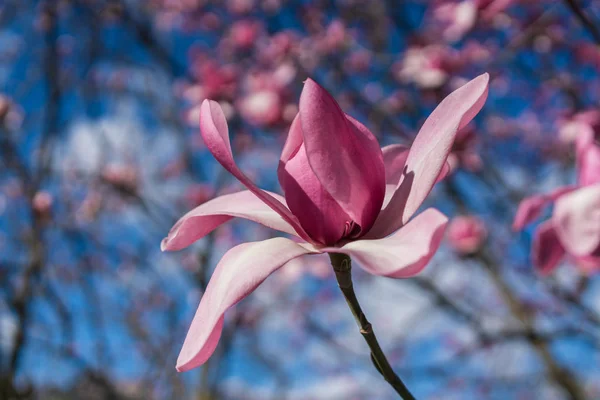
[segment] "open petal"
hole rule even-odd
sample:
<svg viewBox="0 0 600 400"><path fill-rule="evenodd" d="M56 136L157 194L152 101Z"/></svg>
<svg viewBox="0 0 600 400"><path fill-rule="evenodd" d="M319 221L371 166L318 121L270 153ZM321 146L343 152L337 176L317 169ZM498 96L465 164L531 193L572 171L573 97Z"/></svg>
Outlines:
<svg viewBox="0 0 600 400"><path fill-rule="evenodd" d="M234 217L245 218L262 224L268 227L293 235L297 235L293 227L271 208L250 191L243 191L217 197L197 207L186 214L174 225L168 235L161 243L161 250L166 251L179 250L186 247L205 236L222 224ZM268 193L282 203L286 203L283 197L272 193Z"/></svg>
<svg viewBox="0 0 600 400"><path fill-rule="evenodd" d="M558 237L552 221L543 222L536 230L532 246L532 261L537 270L543 274L549 274L557 267L565 254L565 251Z"/></svg>
<svg viewBox="0 0 600 400"><path fill-rule="evenodd" d="M299 112L302 132L309 164L323 187L351 218L357 224L365 231L370 228L379 212L385 193L385 172L381 150L376 139L366 127L351 117L344 114L331 95L311 79L306 80L300 99Z"/></svg>
<svg viewBox="0 0 600 400"><path fill-rule="evenodd" d="M326 248L322 251L334 252L347 254L357 261L367 271L372 274L396 278L405 278L413 276L422 271L440 246L448 220L446 216L435 209L431 208L421 213L394 234L386 238L374 240L360 240L348 243L340 248Z"/></svg>
<svg viewBox="0 0 600 400"><path fill-rule="evenodd" d="M413 142L408 155L403 175L391 200L379 216L368 237L383 237L391 233L406 223L421 205L437 180L445 164L458 130L468 124L471 120L481 109L487 97L489 74L483 74L453 92L443 100L427 119Z"/></svg>
<svg viewBox="0 0 600 400"><path fill-rule="evenodd" d="M249 189L253 193L281 216L304 240L312 241L302 228L296 218L284 204L268 193L258 188L237 166L233 158L229 137L227 122L222 110L217 102L210 100L206 100L201 104L200 119L200 130L207 147L219 163Z"/></svg>
<svg viewBox="0 0 600 400"><path fill-rule="evenodd" d="M307 244L299 244L284 238L275 238L259 242L245 243L233 248L226 253L217 266L206 289L188 332L177 362L177 371L185 371L199 366L207 361L214 351L221 336L225 311L234 305L253 291L272 273L289 261L302 255L316 252L312 246Z"/></svg>
<svg viewBox="0 0 600 400"><path fill-rule="evenodd" d="M595 252L600 246L600 183L590 186L584 187L562 196L557 200L552 219L558 235L563 245L568 252L575 256L586 256Z"/></svg>

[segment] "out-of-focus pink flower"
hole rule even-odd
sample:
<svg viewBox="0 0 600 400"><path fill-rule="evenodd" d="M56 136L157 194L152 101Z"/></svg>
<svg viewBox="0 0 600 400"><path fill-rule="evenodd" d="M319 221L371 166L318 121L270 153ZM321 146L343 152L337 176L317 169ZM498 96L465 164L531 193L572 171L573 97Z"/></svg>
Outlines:
<svg viewBox="0 0 600 400"><path fill-rule="evenodd" d="M201 107L200 131L208 149L218 161L249 190L216 197L193 210L178 221L161 244L162 250L178 250L186 247L234 217L245 218L294 236L295 240L275 238L259 242L244 243L229 250L217 265L201 301L178 359L177 369L181 371L196 367L206 362L216 347L222 330L225 311L249 294L272 273L290 261L303 255L325 253L342 253L352 257L369 273L396 278L409 277L421 272L439 247L448 219L436 209L429 209L412 218L444 170L449 152L458 130L464 127L479 112L487 97L489 76L485 74L473 80L446 97L425 122L410 148L398 144L381 148L372 133L361 123L344 113L330 94L310 79L306 80L300 99L299 112L292 124L279 161L278 175L285 197L259 189L238 167L233 158L226 119L218 103L206 100Z"/></svg>
<svg viewBox="0 0 600 400"><path fill-rule="evenodd" d="M298 41L296 34L290 31L282 31L271 36L265 41L261 43L258 43L258 56L261 61L268 64L277 63L287 56L294 48L294 44Z"/></svg>
<svg viewBox="0 0 600 400"><path fill-rule="evenodd" d="M133 193L137 190L138 182L138 174L136 170L133 166L124 164L107 164L102 171L101 175L104 181L112 185L118 189Z"/></svg>
<svg viewBox="0 0 600 400"><path fill-rule="evenodd" d="M287 88L290 83L294 81L297 71L295 67L289 63L282 63L275 70L254 72L247 75L245 86L248 92L238 103L238 107L241 114L246 120L252 124L265 127L275 125L283 121L285 104L288 92Z"/></svg>
<svg viewBox="0 0 600 400"><path fill-rule="evenodd" d="M394 66L396 77L403 82L411 82L423 88L429 89L438 88L448 81L449 73L453 68L455 61L455 51L447 47L436 45L422 47L411 47L406 51L402 60L398 64Z"/></svg>
<svg viewBox="0 0 600 400"><path fill-rule="evenodd" d="M521 0L475 0L481 16L485 20L490 20L498 14L502 12L512 5Z"/></svg>
<svg viewBox="0 0 600 400"><path fill-rule="evenodd" d="M338 50L343 47L346 43L348 33L345 26L343 22L339 20L334 20L328 25L325 33L323 38L320 43L322 47L321 50L326 51L333 51Z"/></svg>
<svg viewBox="0 0 600 400"><path fill-rule="evenodd" d="M593 136L596 132L600 131L600 111L594 110L590 110L578 113L568 119L563 120L558 123L559 127L558 134L561 141L566 144L571 144L576 142L578 137L589 135L591 131Z"/></svg>
<svg viewBox="0 0 600 400"><path fill-rule="evenodd" d="M230 38L234 46L239 49L249 49L253 47L260 32L262 27L260 22L256 21L248 20L241 20L233 23L231 27L230 34Z"/></svg>
<svg viewBox="0 0 600 400"><path fill-rule="evenodd" d="M600 50L596 44L590 43L586 41L574 44L575 54L576 59L577 57L577 62L587 64L593 65L596 69L600 69Z"/></svg>
<svg viewBox="0 0 600 400"><path fill-rule="evenodd" d="M448 159L449 164L452 172L461 167L473 172L479 171L482 167L483 163L476 148L477 137L474 129L472 126L468 126L459 131L454 142L451 153Z"/></svg>
<svg viewBox="0 0 600 400"><path fill-rule="evenodd" d="M45 191L38 191L34 196L32 200L32 204L33 210L37 213L41 215L47 215L50 213L53 202L53 196L49 192Z"/></svg>
<svg viewBox="0 0 600 400"><path fill-rule="evenodd" d="M553 271L565 255L569 255L579 267L588 272L600 268L600 146L595 140L593 131L589 129L579 132L576 141L576 163L578 171L578 185L563 187L547 195L534 195L523 200L519 206L513 225L514 230L520 230L527 224L538 218L543 208L554 202L554 209L551 219L541 224L536 231L532 251L532 260L540 272L547 273Z"/></svg>
<svg viewBox="0 0 600 400"><path fill-rule="evenodd" d="M347 68L349 72L354 73L362 73L368 71L369 68L372 62L372 56L370 52L366 50L359 50L351 53L346 60L343 67Z"/></svg>
<svg viewBox="0 0 600 400"><path fill-rule="evenodd" d="M487 237L487 230L483 221L479 218L475 216L459 216L452 219L448 225L447 236L450 246L456 251L461 254L466 255L474 253L479 250Z"/></svg>
<svg viewBox="0 0 600 400"><path fill-rule="evenodd" d="M443 27L442 31L442 35L445 40L449 42L455 42L461 40L466 33L475 25L477 17L477 5L475 1L471 0L466 0L459 2L450 2L440 3L434 6L433 12L433 16L437 24Z"/></svg>
<svg viewBox="0 0 600 400"><path fill-rule="evenodd" d="M234 65L219 65L213 61L206 59L202 54L194 59L192 67L192 72L200 83L203 97L206 98L231 99L234 97L237 87L237 82L239 71Z"/></svg>
<svg viewBox="0 0 600 400"><path fill-rule="evenodd" d="M227 0L227 6L228 10L236 14L244 14L248 13L252 10L255 5L255 0Z"/></svg>
<svg viewBox="0 0 600 400"><path fill-rule="evenodd" d="M269 126L275 124L281 119L282 113L282 106L280 97L278 93L272 90L263 90L251 93L242 99L239 104L239 108L241 115L251 123L260 126Z"/></svg>
<svg viewBox="0 0 600 400"><path fill-rule="evenodd" d="M594 184L600 182L600 142L597 141L600 130L600 113L598 113L599 124L595 126L591 125L589 129L583 129L578 135L575 143L576 147L576 158L578 174L577 175L579 186L585 186Z"/></svg>

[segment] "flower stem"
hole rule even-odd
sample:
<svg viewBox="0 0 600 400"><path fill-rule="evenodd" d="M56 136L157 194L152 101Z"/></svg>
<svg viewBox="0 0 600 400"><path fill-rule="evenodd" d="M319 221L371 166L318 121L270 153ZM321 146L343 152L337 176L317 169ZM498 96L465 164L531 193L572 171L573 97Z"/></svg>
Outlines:
<svg viewBox="0 0 600 400"><path fill-rule="evenodd" d="M353 288L351 273L351 261L350 257L344 254L336 253L329 253L338 284L355 319L360 329L360 332L367 343L371 351L371 359L376 369L404 400L415 400L415 398L408 389L399 377L393 370L381 348L378 342L372 327L362 310Z"/></svg>

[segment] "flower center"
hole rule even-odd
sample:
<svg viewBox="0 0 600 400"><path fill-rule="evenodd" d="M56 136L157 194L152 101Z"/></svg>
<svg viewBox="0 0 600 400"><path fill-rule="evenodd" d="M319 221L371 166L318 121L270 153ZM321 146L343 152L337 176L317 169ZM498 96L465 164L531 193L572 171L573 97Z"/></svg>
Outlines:
<svg viewBox="0 0 600 400"><path fill-rule="evenodd" d="M361 227L353 221L346 221L345 224L344 232L342 237L345 238L355 238L359 235L361 231Z"/></svg>

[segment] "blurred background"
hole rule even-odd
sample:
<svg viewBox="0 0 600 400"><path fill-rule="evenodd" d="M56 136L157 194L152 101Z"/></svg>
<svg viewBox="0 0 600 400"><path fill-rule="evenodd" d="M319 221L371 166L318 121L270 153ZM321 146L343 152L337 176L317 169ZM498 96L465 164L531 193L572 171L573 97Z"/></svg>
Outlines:
<svg viewBox="0 0 600 400"><path fill-rule="evenodd" d="M592 268L567 257L554 272L544 274L534 268L530 254L535 223L516 233L511 227L519 201L575 182L574 144L582 111L598 111L600 92L600 1L566 0L403 0L64 0L44 1L2 0L0 4L0 399L390 399L396 395L371 365L368 350L337 287L326 256L311 256L286 265L226 315L224 333L216 353L203 368L177 374L174 364L192 318L214 266L226 250L244 241L265 239L276 233L251 222L230 222L185 251L161 254L159 243L179 216L214 196L242 188L207 152L198 130L198 107L205 97L219 101L226 112L237 162L260 187L280 192L275 169L305 78L311 76L332 93L346 111L367 125L383 144L410 143L427 115L452 90L483 72L491 73L490 96L481 113L460 134L451 154L452 174L436 187L427 202L453 218L447 237L432 263L415 279L395 280L371 276L355 268L356 293L395 369L418 399L600 399L600 283Z"/></svg>

